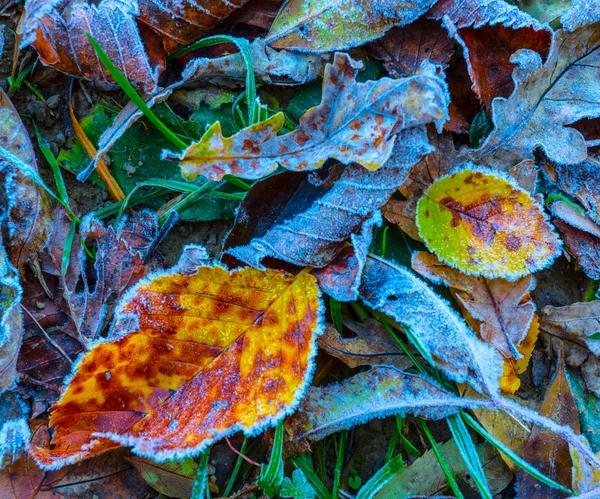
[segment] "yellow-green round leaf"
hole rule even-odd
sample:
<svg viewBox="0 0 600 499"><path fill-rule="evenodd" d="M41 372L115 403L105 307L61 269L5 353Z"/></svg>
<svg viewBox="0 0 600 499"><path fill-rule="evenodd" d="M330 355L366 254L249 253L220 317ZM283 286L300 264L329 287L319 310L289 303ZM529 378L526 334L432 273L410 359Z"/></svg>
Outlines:
<svg viewBox="0 0 600 499"><path fill-rule="evenodd" d="M482 275L488 278L502 277L513 280L548 266L560 252L560 240L552 229L540 207L527 192L508 179L483 170L465 169L437 179L418 202L416 223L420 234L428 248L442 260L468 274Z"/></svg>

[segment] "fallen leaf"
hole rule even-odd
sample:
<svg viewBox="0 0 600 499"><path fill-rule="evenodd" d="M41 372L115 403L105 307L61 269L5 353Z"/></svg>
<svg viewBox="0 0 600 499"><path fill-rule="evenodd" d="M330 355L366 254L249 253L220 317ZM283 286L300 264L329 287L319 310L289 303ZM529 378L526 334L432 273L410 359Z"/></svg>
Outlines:
<svg viewBox="0 0 600 499"><path fill-rule="evenodd" d="M464 408L487 404L486 400L461 398L448 392L432 381L424 377L403 372L393 367L385 366L377 366L367 372L357 374L339 383L330 384L322 387L310 387L295 414L286 419L286 431L291 442L306 439L313 441L318 441L331 434L358 424L363 424L372 419L395 415L413 414L433 419L441 419Z"/></svg>
<svg viewBox="0 0 600 499"><path fill-rule="evenodd" d="M596 25L589 25L572 33L561 31L556 33L546 62L543 66L540 55L530 50L520 50L511 57L511 62L518 64L513 73L515 89L509 98L497 98L494 102L492 115L495 128L480 148L469 155L476 162L483 162L503 168L508 160L515 164L515 159L533 159L533 150L540 146L550 160L559 164L577 164L587 159L587 146L584 136L577 130L568 126L583 118L594 118L600 116L600 88L595 83L600 75L598 67L600 56Z"/></svg>
<svg viewBox="0 0 600 499"><path fill-rule="evenodd" d="M579 420L582 432L588 440L594 452L600 451L600 408L597 397L593 393L586 394L582 383L575 377L567 373L567 375L572 394L579 414Z"/></svg>
<svg viewBox="0 0 600 499"><path fill-rule="evenodd" d="M562 16L560 20L565 29L569 31L573 31L579 28L600 21L600 7L594 2L590 2L586 0L571 0L567 2L570 4L569 8ZM564 5L565 0L561 0Z"/></svg>
<svg viewBox="0 0 600 499"><path fill-rule="evenodd" d="M501 391L514 394L521 387L521 382L518 376L526 371L530 361L540 332L538 315L534 315L530 325L526 336L517 349L522 358L516 359L504 359L503 370L503 374L500 379Z"/></svg>
<svg viewBox="0 0 600 499"><path fill-rule="evenodd" d="M506 177L498 176L490 170L482 170L469 167L441 178L432 184L418 203L416 223L428 249L432 250L443 261L467 274L479 275L489 278L502 277L509 280L513 280L546 267L557 257L560 251L560 241L552 229L539 205L528 193Z"/></svg>
<svg viewBox="0 0 600 499"><path fill-rule="evenodd" d="M319 347L332 356L339 359L352 369L361 366L371 366L381 364L395 367L401 370L407 369L412 366L412 362L408 359L389 333L379 322L369 318L363 323L358 323L344 319L344 324L358 335L351 338L343 338L334 326L328 324L318 341Z"/></svg>
<svg viewBox="0 0 600 499"><path fill-rule="evenodd" d="M436 0L402 0L391 4L383 0L316 0L290 0L283 5L265 39L266 43L276 48L302 51L323 52L348 49L379 37L392 27L409 24L425 12Z"/></svg>
<svg viewBox="0 0 600 499"><path fill-rule="evenodd" d="M550 24L554 28L556 28L563 14L571 5L571 0L521 0L519 3L519 8L525 12L529 13L531 16L544 23Z"/></svg>
<svg viewBox="0 0 600 499"><path fill-rule="evenodd" d="M327 58L319 55L285 51L278 51L268 47L262 39L258 38L250 44L255 77L259 80L270 84L285 85L297 85L306 83L313 80L322 75ZM246 68L242 54L236 51L236 53L214 58L195 58L186 67L181 78L188 84L192 83L196 84L200 83L225 84L229 87L233 81L243 86L245 82Z"/></svg>
<svg viewBox="0 0 600 499"><path fill-rule="evenodd" d="M572 464L568 443L558 436L548 430L535 426L532 431L523 452L523 459L547 476L566 487L571 486L571 472ZM561 348L555 375L539 410L539 414L550 418L562 425L569 426L576 433L580 433L577 411L565 372L562 350ZM568 495L540 482L523 470L518 476L517 499L538 499L568 497Z"/></svg>
<svg viewBox="0 0 600 499"><path fill-rule="evenodd" d="M387 78L361 83L356 82L355 77L362 65L345 54L336 53L333 64L326 65L321 104L307 111L300 119L299 128L284 135L278 135L284 124L284 114L279 113L266 120L250 126L229 138L223 137L219 121L208 129L200 141L193 144L180 155L168 153L167 158L181 161L181 170L184 177L191 181L201 174L212 180L217 180L228 174L251 179L261 178L276 170L278 166L295 171L313 170L321 167L328 158L334 158L345 164L356 162L370 170L376 170L389 159L397 132L433 122L439 127L445 122L448 99L445 84L435 76L423 75L397 80Z"/></svg>
<svg viewBox="0 0 600 499"><path fill-rule="evenodd" d="M403 467L389 479L374 496L374 499L402 499L428 497L440 498L439 494L448 491L447 479L440 466L437 458L432 450L427 450L424 454L409 465ZM499 493L508 486L513 476L502 462L496 450L490 445L484 442L476 446L477 452L487 478L490 489L494 495ZM457 482L461 485L461 491L473 490L473 496L464 494L468 497L477 497L479 492L472 489L469 471L454 440L450 440L438 446Z"/></svg>
<svg viewBox="0 0 600 499"><path fill-rule="evenodd" d="M586 458L582 456L578 450L571 446L569 447L572 464L572 490L577 494L583 494L594 491L594 489L597 493L600 488L600 469L588 462Z"/></svg>
<svg viewBox="0 0 600 499"><path fill-rule="evenodd" d="M156 463L151 459L133 455L125 458L136 470L144 481L155 490L160 493L173 498L188 499L191 495L198 466L196 462L190 458L174 461L167 461L163 463Z"/></svg>
<svg viewBox="0 0 600 499"><path fill-rule="evenodd" d="M0 470L15 461L17 458L28 445L30 438L30 433L24 410L19 401L13 393L9 391L4 391L0 396Z"/></svg>
<svg viewBox="0 0 600 499"><path fill-rule="evenodd" d="M160 273L143 281L129 293L120 306L108 341L98 343L77 364L74 376L51 414L50 423L54 428L53 449L33 447L29 450L42 467L51 469L82 460L123 444L132 447L135 453L160 462L199 453L215 440L241 430L250 435L275 423L295 408L311 375L317 337L322 326L321 305L314 277L304 272L294 277L278 271L237 270L230 273L222 267L200 267L195 275Z"/></svg>
<svg viewBox="0 0 600 499"><path fill-rule="evenodd" d="M447 32L438 21L424 18L420 18L407 26L400 28L392 28L381 38L373 42L369 45L374 56L383 62L386 69L390 75L394 77L411 76L417 74L421 67L422 62L426 60L443 68L447 67L454 52L455 42L448 36Z"/></svg>
<svg viewBox="0 0 600 499"><path fill-rule="evenodd" d="M407 181L400 187L399 191L407 199L403 200L390 199L382 210L384 217L392 223L397 225L407 234L415 240L421 241L415 221L417 209L417 204L423 193L436 179L447 174L458 161L457 155L451 135L447 133L439 135L432 129L428 129L428 139L435 149L411 169Z"/></svg>
<svg viewBox="0 0 600 499"><path fill-rule="evenodd" d="M492 395L498 392L502 361L497 351L477 338L460 317L450 308L449 304L438 296L424 283L407 270L382 259L368 257L360 292L360 296L367 305L409 328L411 332L409 339L415 338L427 360L440 368L451 378L460 383L467 382L481 393Z"/></svg>
<svg viewBox="0 0 600 499"><path fill-rule="evenodd" d="M542 330L558 337L573 341L578 344L584 346L592 352L596 356L600 355L600 300L594 300L589 302L580 302L562 307L556 307L548 305L542 308L540 315L540 326Z"/></svg>
<svg viewBox="0 0 600 499"><path fill-rule="evenodd" d="M506 358L522 358L517 349L526 337L535 313L535 305L529 294L535 285L532 275L526 276L514 282L503 279L487 279L483 277L469 276L439 261L436 256L426 252L418 252L413 255L412 264L413 269L436 284L442 283L449 287L460 306L467 322L482 340L492 345Z"/></svg>
<svg viewBox="0 0 600 499"><path fill-rule="evenodd" d="M244 4L245 0L236 3L211 1L200 4L189 0L176 0L163 5L152 0L104 0L100 2L60 0L27 0L24 35L24 45L30 44L35 47L43 63L64 72L93 81L113 83L113 79L100 62L86 36L88 32L93 36L115 64L134 85L150 94L156 90L160 73L165 69L166 56L203 35L234 10Z"/></svg>
<svg viewBox="0 0 600 499"><path fill-rule="evenodd" d="M330 263L343 248L350 235L365 221L371 224L377 223L377 211L404 181L409 168L431 150L424 132L420 127L402 132L389 161L377 171L371 172L357 165L351 165L345 168L332 186L321 189L301 187L297 196L291 196L269 213L266 223L255 221L255 215L247 208L241 210L237 220L244 220L250 231L246 233L250 238L235 238L235 244L245 244L226 249L228 254L250 266L259 267L264 258L271 257L297 265L321 268ZM248 196L255 200L264 198L259 196L282 184L276 176L256 184L257 193L254 197L251 190ZM252 213L248 219L244 217L243 213ZM264 203L268 208L271 203ZM237 233L235 227L232 234Z"/></svg>
<svg viewBox="0 0 600 499"><path fill-rule="evenodd" d="M48 197L28 174L28 170L37 175L37 169L34 151L28 133L17 112L4 91L0 88L0 181L3 187L2 204L0 208L0 220L4 211L7 219L2 221L2 225L7 224L8 230L8 250L11 262L22 274L25 263L36 255L45 245L50 231L51 217L51 205Z"/></svg>

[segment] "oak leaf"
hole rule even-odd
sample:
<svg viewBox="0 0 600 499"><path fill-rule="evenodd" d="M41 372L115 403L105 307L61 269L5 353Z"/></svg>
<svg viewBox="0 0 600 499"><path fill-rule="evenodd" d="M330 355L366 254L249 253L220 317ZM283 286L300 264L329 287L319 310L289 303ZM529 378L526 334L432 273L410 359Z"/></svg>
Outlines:
<svg viewBox="0 0 600 499"><path fill-rule="evenodd" d="M17 112L4 91L0 88L0 180L3 192L0 208L0 219L3 225L7 225L8 239L7 243L10 260L22 274L24 264L38 253L45 245L50 231L51 221L51 205L48 197L35 182L29 172L37 176L37 168L34 151L28 133Z"/></svg>
<svg viewBox="0 0 600 499"><path fill-rule="evenodd" d="M278 135L284 124L284 115L279 113L266 120L246 128L231 137L223 137L219 121L208 129L200 141L191 145L180 155L166 154L167 158L180 160L182 175L191 181L201 174L215 181L229 174L251 179L261 178L276 170L278 165L290 170L303 171L319 169L328 158L334 158L345 164L356 162L370 170L376 170L389 159L397 132L433 122L440 128L446 118L448 99L444 82L435 76L425 74L398 80L386 78L360 83L355 79L361 65L345 54L336 53L332 64L326 65L321 104L307 111L300 119L299 128L284 135Z"/></svg>
<svg viewBox="0 0 600 499"><path fill-rule="evenodd" d="M464 273L492 278L500 277L513 280L546 267L557 257L560 251L560 241L548 222L540 206L528 193L506 177L499 176L489 170L481 170L468 167L441 178L432 184L418 203L416 223L424 242L442 261L456 267Z"/></svg>
<svg viewBox="0 0 600 499"><path fill-rule="evenodd" d="M600 88L596 83L600 75L599 63L600 57L597 23L571 32L559 31L555 34L547 61L543 65L539 54L530 50L520 50L511 57L511 62L518 64L513 73L515 89L509 98L497 98L492 103L492 115L495 128L480 148L469 155L476 162L505 167L507 160L533 159L533 151L540 146L550 160L559 164L577 164L587 159L587 146L584 136L575 128L568 126L583 118L595 118L600 116Z"/></svg>
<svg viewBox="0 0 600 499"><path fill-rule="evenodd" d="M458 270L440 262L436 256L426 252L419 252L413 255L412 268L425 277L438 284L442 283L449 287L464 313L466 320L481 339L492 345L506 358L522 358L517 349L526 337L535 313L535 305L529 294L535 284L532 276L525 276L514 282L503 279L487 279L483 277L465 275Z"/></svg>
<svg viewBox="0 0 600 499"><path fill-rule="evenodd" d="M302 51L323 52L348 49L379 37L393 26L400 26L412 22L434 4L436 0L402 0L391 3L384 0L290 0L283 5L265 39L266 43L276 48Z"/></svg>
<svg viewBox="0 0 600 499"><path fill-rule="evenodd" d="M27 0L24 34L24 44L33 44L43 63L67 73L94 81L113 83L113 79L98 59L85 34L91 34L121 71L134 85L148 93L156 91L159 74L164 70L166 56L203 35L234 10L244 4L246 0L241 0L237 3L212 1L199 3L189 0L175 0L163 5L152 0L103 0L99 2L87 0Z"/></svg>
<svg viewBox="0 0 600 499"><path fill-rule="evenodd" d="M50 422L55 428L52 449L33 447L29 450L42 467L52 469L93 456L120 445L131 446L134 453L160 461L197 454L215 440L241 430L250 435L278 421L295 408L311 376L317 338L322 327L322 306L314 277L305 272L292 276L279 271L260 271L247 268L230 272L217 266L200 268L194 275L159 273L139 283L121 303L109 339L98 343L77 363L74 375L51 414Z"/></svg>

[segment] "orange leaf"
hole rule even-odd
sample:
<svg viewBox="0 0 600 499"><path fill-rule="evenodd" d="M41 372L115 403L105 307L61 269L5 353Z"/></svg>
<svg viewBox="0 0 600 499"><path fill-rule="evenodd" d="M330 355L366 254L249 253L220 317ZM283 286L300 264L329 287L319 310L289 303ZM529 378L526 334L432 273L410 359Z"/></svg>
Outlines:
<svg viewBox="0 0 600 499"><path fill-rule="evenodd" d="M193 275L157 274L137 285L120 306L110 337L112 341L97 344L78 362L73 378L51 413L50 423L55 429L52 449L34 447L29 450L42 467L55 468L93 456L120 444L132 446L135 453L160 461L197 454L215 440L241 430L249 436L279 421L295 408L310 378L317 337L322 326L321 303L315 278L304 271L295 277L279 271L246 269L229 272L223 268L204 266Z"/></svg>
<svg viewBox="0 0 600 499"><path fill-rule="evenodd" d="M524 373L529 363L540 331L539 324L539 320L538 316L534 314L533 320L531 322L529 329L525 338L517 349L523 358L517 360L511 359L504 359L503 373L500 379L500 387L503 392L514 393L520 388L520 380L517 375Z"/></svg>

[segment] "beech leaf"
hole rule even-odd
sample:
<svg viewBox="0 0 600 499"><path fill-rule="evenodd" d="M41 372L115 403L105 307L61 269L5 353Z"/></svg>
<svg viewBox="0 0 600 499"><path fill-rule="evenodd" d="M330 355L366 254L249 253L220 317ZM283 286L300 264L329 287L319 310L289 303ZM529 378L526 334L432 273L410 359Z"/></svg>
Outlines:
<svg viewBox="0 0 600 499"><path fill-rule="evenodd" d="M356 162L370 170L376 170L386 162L391 154L396 134L402 130L434 122L439 129L447 117L448 98L445 83L437 77L425 74L405 79L395 80L388 78L359 83L355 79L361 64L353 60L347 54L336 53L332 64L326 65L321 104L310 109L300 118L299 128L284 135L278 135L284 124L284 115L280 113L242 130L231 137L223 137L219 121L208 129L200 141L191 145L180 155L166 154L166 158L180 160L182 175L191 181L201 174L212 180L217 180L228 174L250 179L261 178L276 170L279 165L289 170L304 171L320 168L328 158L334 158L345 164Z"/></svg>
<svg viewBox="0 0 600 499"><path fill-rule="evenodd" d="M30 451L41 467L52 469L90 457L120 445L131 446L134 453L160 462L199 454L213 441L238 431L252 435L276 423L295 408L311 376L317 337L322 329L321 304L315 278L305 272L292 276L279 271L244 269L229 272L221 267L200 267L194 275L158 273L139 283L120 304L109 340L97 343L77 364L72 378L52 412L49 423L55 427L52 448L31 447Z"/></svg>
<svg viewBox="0 0 600 499"><path fill-rule="evenodd" d="M391 3L384 0L288 0L277 15L265 40L268 45L278 48L304 51L321 52L347 49L377 38L394 26L399 26L410 23L426 11L437 0L399 0Z"/></svg>
<svg viewBox="0 0 600 499"><path fill-rule="evenodd" d="M459 382L469 382L478 392L491 395L498 392L502 361L497 351L477 338L460 317L450 308L449 304L438 296L424 283L407 270L382 259L368 257L360 290L361 297L366 304L374 309L387 315L410 330L409 339L415 340L428 361L441 368L451 378Z"/></svg>
<svg viewBox="0 0 600 499"><path fill-rule="evenodd" d="M508 178L496 175L489 170L481 170L468 167L439 179L430 186L418 203L416 223L424 242L442 261L457 268L466 274L479 275L489 278L502 277L512 281L548 266L560 253L560 241L552 229L540 207L530 194Z"/></svg>

